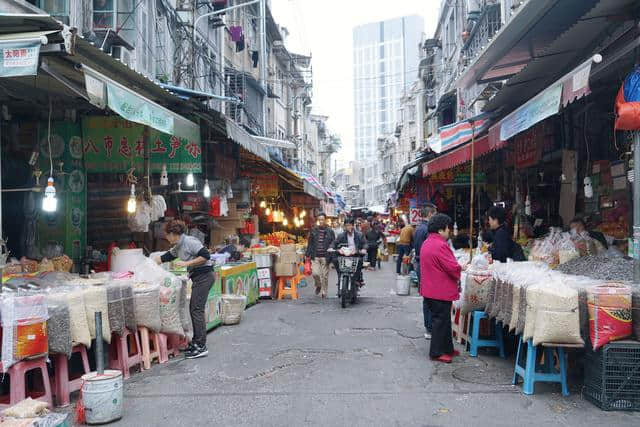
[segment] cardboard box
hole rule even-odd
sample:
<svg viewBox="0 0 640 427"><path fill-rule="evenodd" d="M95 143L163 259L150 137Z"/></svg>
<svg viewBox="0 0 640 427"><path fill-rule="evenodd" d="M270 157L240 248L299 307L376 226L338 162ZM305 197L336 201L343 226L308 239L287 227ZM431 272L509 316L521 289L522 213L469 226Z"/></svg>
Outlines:
<svg viewBox="0 0 640 427"><path fill-rule="evenodd" d="M280 246L280 250L281 254L284 253L295 253L296 251L296 245L294 244L284 244Z"/></svg>
<svg viewBox="0 0 640 427"><path fill-rule="evenodd" d="M294 276L296 272L297 264L293 263L287 263L277 262L275 265L275 275L278 276Z"/></svg>
<svg viewBox="0 0 640 427"><path fill-rule="evenodd" d="M298 263L300 260L300 256L295 252L290 253L288 252L284 252L286 253L281 253L278 258L278 262L281 263Z"/></svg>
<svg viewBox="0 0 640 427"><path fill-rule="evenodd" d="M271 280L271 269L269 268L259 268L258 267L257 272L258 279L262 280L267 279Z"/></svg>

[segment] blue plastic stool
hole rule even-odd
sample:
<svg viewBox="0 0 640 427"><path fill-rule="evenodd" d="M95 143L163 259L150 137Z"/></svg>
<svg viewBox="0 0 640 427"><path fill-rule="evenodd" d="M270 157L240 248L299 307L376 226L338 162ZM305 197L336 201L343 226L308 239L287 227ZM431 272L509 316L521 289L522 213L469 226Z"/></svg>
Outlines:
<svg viewBox="0 0 640 427"><path fill-rule="evenodd" d="M504 345L503 328L501 322L496 323L495 320L491 320L494 327L494 338L491 339L480 337L480 323L482 319L488 318L487 314L483 311L477 310L472 312L472 329L469 343L470 353L471 357L477 357L479 347L491 347L499 349L499 354L502 359L506 358L505 354Z"/></svg>
<svg viewBox="0 0 640 427"><path fill-rule="evenodd" d="M526 359L525 366L520 365L520 359L524 344L520 335L519 339L513 378L512 385L517 385L519 376L523 379L523 393L529 395L534 394L534 387L536 382L556 382L562 384L562 396L568 396L567 373L564 349L561 347L544 347L544 364L537 363L537 347L533 345L531 338L526 343ZM554 350L557 354L560 371L556 371L553 361L553 356Z"/></svg>

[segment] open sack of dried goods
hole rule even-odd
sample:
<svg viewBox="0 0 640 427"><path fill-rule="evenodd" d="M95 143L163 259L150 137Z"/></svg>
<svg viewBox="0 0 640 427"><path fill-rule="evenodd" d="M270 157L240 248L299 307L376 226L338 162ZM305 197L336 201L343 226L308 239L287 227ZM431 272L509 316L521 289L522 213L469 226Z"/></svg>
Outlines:
<svg viewBox="0 0 640 427"><path fill-rule="evenodd" d="M92 339L96 339L96 330L95 313L100 312L102 313L102 334L104 342L111 343L111 332L108 311L108 303L107 288L102 285L97 285L95 286L88 286L84 288L83 295L87 319L90 335Z"/></svg>
<svg viewBox="0 0 640 427"><path fill-rule="evenodd" d="M46 298L53 303L66 304L69 310L70 320L70 331L73 344L81 344L89 348L91 347L91 339L84 301L83 289L76 287L63 287L52 289L50 294Z"/></svg>
<svg viewBox="0 0 640 427"><path fill-rule="evenodd" d="M133 292L135 304L135 316L138 325L146 327L155 332L160 332L161 326L159 298L160 290L160 286L156 284L142 283L136 283L133 288Z"/></svg>
<svg viewBox="0 0 640 427"><path fill-rule="evenodd" d="M107 293L108 313L109 324L111 333L116 333L123 336L125 325L125 318L121 284L117 282L110 282L105 285Z"/></svg>
<svg viewBox="0 0 640 427"><path fill-rule="evenodd" d="M233 325L239 323L246 307L247 297L243 295L227 294L223 294L221 298L221 317L223 325Z"/></svg>
<svg viewBox="0 0 640 427"><path fill-rule="evenodd" d="M464 295L461 296L462 302L460 309L462 316L475 310L485 310L488 300L490 291L494 284L493 277L493 273L489 270L489 266L484 256L479 256L474 258L467 270L464 286Z"/></svg>
<svg viewBox="0 0 640 427"><path fill-rule="evenodd" d="M34 295L3 295L0 301L0 309L2 320L2 366L4 373L16 362L26 358L46 355L48 351L48 344L47 325L48 313L44 295L36 294Z"/></svg>
<svg viewBox="0 0 640 427"><path fill-rule="evenodd" d="M606 344L610 342L626 338L632 335L632 294L631 287L620 283L615 283L607 283L589 288L587 292L590 328L590 338L594 351Z"/></svg>
<svg viewBox="0 0 640 427"><path fill-rule="evenodd" d="M580 333L579 303L577 290L558 282L548 282L537 288L537 296L534 300L536 304L533 332L533 345L544 343L565 344L574 344L585 345Z"/></svg>
<svg viewBox="0 0 640 427"><path fill-rule="evenodd" d="M116 281L119 282L121 287L123 306L125 327L131 331L137 331L137 323L135 309L135 304L133 292L133 282L128 280L120 280Z"/></svg>
<svg viewBox="0 0 640 427"><path fill-rule="evenodd" d="M161 321L161 327L160 332L171 334L184 335L184 330L182 324L180 313L182 305L181 294L181 289L183 285L182 279L173 274L166 271L156 264L153 260L146 258L143 262L137 265L133 270L135 280L140 280L144 277L146 282L155 283L160 284L159 293L159 306Z"/></svg>
<svg viewBox="0 0 640 427"><path fill-rule="evenodd" d="M189 306L189 300L187 296L187 279L184 279L183 286L181 287L180 298L181 300L180 317L185 338L186 337L190 342L193 337L193 326L190 313Z"/></svg>
<svg viewBox="0 0 640 427"><path fill-rule="evenodd" d="M70 310L67 302L63 300L47 297L46 299L49 318L47 322L48 345L50 353L63 354L68 357L71 357L73 344L71 330L71 319Z"/></svg>

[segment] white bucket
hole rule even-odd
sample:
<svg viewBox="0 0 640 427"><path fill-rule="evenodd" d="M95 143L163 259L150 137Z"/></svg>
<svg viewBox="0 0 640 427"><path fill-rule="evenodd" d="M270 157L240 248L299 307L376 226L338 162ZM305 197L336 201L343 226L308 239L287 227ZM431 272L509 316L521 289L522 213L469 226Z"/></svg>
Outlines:
<svg viewBox="0 0 640 427"><path fill-rule="evenodd" d="M397 276L396 285L396 294L399 295L409 295L410 293L411 277L407 275L399 275Z"/></svg>
<svg viewBox="0 0 640 427"><path fill-rule="evenodd" d="M144 261L146 257L145 257L142 249L138 248L139 249L114 249L111 258L111 272L127 272L132 270L137 265Z"/></svg>
<svg viewBox="0 0 640 427"><path fill-rule="evenodd" d="M105 370L104 374L100 375L96 372L89 373L82 376L83 383L82 390L82 397L85 409L86 422L89 424L97 424L106 423L120 419L122 417L123 401L123 378L121 372L117 370Z"/></svg>

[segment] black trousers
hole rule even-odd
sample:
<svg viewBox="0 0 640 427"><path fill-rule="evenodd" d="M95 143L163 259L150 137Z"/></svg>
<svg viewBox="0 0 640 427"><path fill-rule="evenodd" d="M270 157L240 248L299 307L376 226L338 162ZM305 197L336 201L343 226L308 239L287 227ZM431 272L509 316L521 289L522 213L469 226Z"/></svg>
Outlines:
<svg viewBox="0 0 640 427"><path fill-rule="evenodd" d="M445 354L452 354L454 349L452 338L451 315L451 310L452 302L425 298L426 302L431 313L432 319L432 336L430 344L430 357L435 358L439 357Z"/></svg>
<svg viewBox="0 0 640 427"><path fill-rule="evenodd" d="M192 343L202 347L206 345L207 331L206 329L205 308L209 293L215 279L215 273L211 271L206 273L197 275L192 277L192 290L190 304L190 311L193 327L193 336Z"/></svg>
<svg viewBox="0 0 640 427"><path fill-rule="evenodd" d="M370 266L375 268L377 264L378 245L369 245L367 249L367 253L368 261L370 264Z"/></svg>
<svg viewBox="0 0 640 427"><path fill-rule="evenodd" d="M402 244L397 244L396 247L397 256L396 273L399 274L401 273L401 267L404 255L409 255L411 252L411 247L410 245Z"/></svg>

